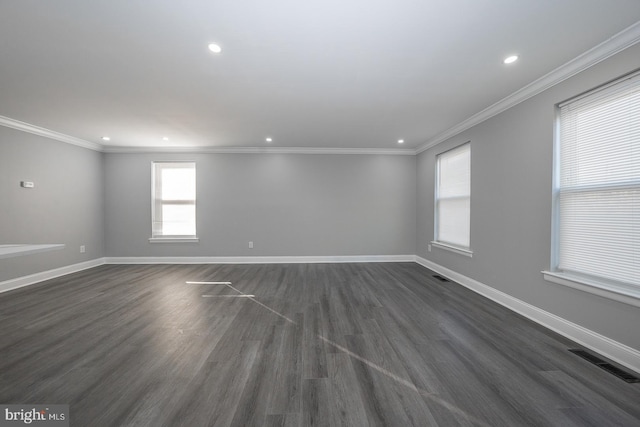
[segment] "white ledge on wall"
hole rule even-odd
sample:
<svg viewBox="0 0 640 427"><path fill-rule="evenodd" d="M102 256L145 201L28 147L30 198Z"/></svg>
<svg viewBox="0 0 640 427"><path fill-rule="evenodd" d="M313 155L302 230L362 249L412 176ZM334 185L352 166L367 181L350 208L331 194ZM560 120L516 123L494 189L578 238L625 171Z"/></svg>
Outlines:
<svg viewBox="0 0 640 427"><path fill-rule="evenodd" d="M640 307L640 289L632 287L626 287L622 285L607 284L564 273L547 271L542 271L543 277L547 281L566 286L606 298L631 305L636 307Z"/></svg>
<svg viewBox="0 0 640 427"><path fill-rule="evenodd" d="M7 244L3 245L0 245L0 259L33 254L53 250L62 249L66 246L63 244Z"/></svg>
<svg viewBox="0 0 640 427"><path fill-rule="evenodd" d="M453 252L459 254L469 257L472 257L473 253L471 250L460 248L450 245L445 244L441 242L435 241L431 241L430 244L435 247Z"/></svg>
<svg viewBox="0 0 640 427"><path fill-rule="evenodd" d="M195 236L193 237L153 237L149 238L149 243L199 243L199 238Z"/></svg>

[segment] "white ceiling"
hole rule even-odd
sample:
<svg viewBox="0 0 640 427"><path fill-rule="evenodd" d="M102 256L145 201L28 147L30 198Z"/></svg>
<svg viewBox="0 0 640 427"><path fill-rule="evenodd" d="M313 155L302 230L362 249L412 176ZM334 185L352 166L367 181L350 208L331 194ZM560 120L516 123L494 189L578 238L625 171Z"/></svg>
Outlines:
<svg viewBox="0 0 640 427"><path fill-rule="evenodd" d="M5 0L0 3L0 115L91 142L114 146L143 147L283 147L369 149L414 149L639 21L640 0L247 0L243 1L171 0ZM513 65L503 65L501 59L515 52L522 58ZM221 44L224 52L215 56L206 47L211 41ZM112 137L108 144L100 140L103 134ZM275 139L269 145L263 140L269 135ZM407 141L400 147L396 142L400 137Z"/></svg>

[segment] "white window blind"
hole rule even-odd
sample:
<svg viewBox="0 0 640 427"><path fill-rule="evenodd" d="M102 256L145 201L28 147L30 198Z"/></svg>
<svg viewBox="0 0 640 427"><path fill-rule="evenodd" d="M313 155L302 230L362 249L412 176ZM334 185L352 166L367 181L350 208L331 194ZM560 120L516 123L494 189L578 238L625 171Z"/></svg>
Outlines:
<svg viewBox="0 0 640 427"><path fill-rule="evenodd" d="M196 171L194 162L153 162L153 187L152 194L153 200L152 237L191 237L196 235Z"/></svg>
<svg viewBox="0 0 640 427"><path fill-rule="evenodd" d="M466 144L437 155L436 179L435 222L435 241L463 249L469 249L470 242L470 142Z"/></svg>
<svg viewBox="0 0 640 427"><path fill-rule="evenodd" d="M555 239L554 257L555 271L567 273L605 284L640 286L640 77L636 76L591 93L560 106L554 200L555 212L554 219Z"/></svg>

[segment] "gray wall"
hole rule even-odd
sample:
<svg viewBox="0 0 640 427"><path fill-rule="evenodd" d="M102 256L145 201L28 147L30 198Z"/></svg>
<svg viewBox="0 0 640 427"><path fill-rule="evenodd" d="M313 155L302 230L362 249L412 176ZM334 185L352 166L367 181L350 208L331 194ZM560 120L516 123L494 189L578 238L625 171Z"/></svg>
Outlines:
<svg viewBox="0 0 640 427"><path fill-rule="evenodd" d="M640 67L640 48L639 44L488 120L418 155L418 180L417 255L427 259L636 349L640 349L640 309L580 291L545 281L540 272L550 267L552 162L554 107L557 103L591 89ZM471 141L472 194L471 199L471 245L473 259L435 248L430 253L427 246L433 238L433 212L435 155L465 141Z"/></svg>
<svg viewBox="0 0 640 427"><path fill-rule="evenodd" d="M103 257L104 253L103 178L102 154L97 152L0 126L0 244L26 243L33 244L64 243L66 247L61 250L4 259L0 259L0 282L19 277ZM35 189L22 189L19 181L34 181ZM79 245L85 245L86 253L80 254Z"/></svg>
<svg viewBox="0 0 640 427"><path fill-rule="evenodd" d="M165 154L109 154L105 155L106 197L106 256L282 256L411 255L415 253L416 195L416 156L358 155L243 154ZM195 160L197 164L197 232L200 243L170 244L149 243L151 208L151 162L155 160ZM254 249L248 249L248 241L254 241Z"/></svg>

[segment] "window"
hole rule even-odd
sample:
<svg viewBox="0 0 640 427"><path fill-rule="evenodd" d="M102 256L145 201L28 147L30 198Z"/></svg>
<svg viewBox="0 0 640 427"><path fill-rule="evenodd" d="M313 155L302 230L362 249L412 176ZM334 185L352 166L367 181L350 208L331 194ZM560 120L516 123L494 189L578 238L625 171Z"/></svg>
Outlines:
<svg viewBox="0 0 640 427"><path fill-rule="evenodd" d="M553 201L554 211L552 261L552 272L545 272L545 278L554 281L554 277L640 299L640 75L636 74L560 105L557 126Z"/></svg>
<svg viewBox="0 0 640 427"><path fill-rule="evenodd" d="M435 239L431 244L466 255L471 257L470 243L470 142L438 155L436 161L435 216Z"/></svg>
<svg viewBox="0 0 640 427"><path fill-rule="evenodd" d="M172 241L183 240L192 241L196 240L196 171L194 162L154 162L152 170L152 198L153 202L152 211L152 241Z"/></svg>

